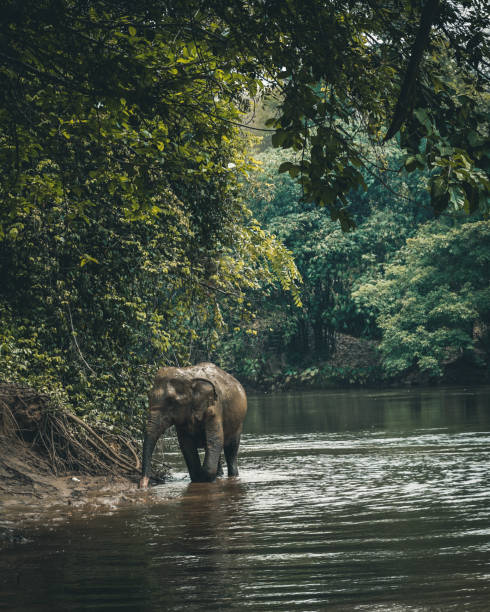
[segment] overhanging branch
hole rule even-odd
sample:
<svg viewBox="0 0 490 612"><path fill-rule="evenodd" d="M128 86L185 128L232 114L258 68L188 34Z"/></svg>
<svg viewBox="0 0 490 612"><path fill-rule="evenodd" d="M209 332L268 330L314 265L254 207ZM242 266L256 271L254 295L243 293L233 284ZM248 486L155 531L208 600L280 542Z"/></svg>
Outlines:
<svg viewBox="0 0 490 612"><path fill-rule="evenodd" d="M391 124L384 139L386 141L393 137L398 131L406 120L415 89L417 73L424 52L427 47L429 41L431 28L438 13L439 5L439 0L427 0L422 12L416 38L412 47L410 58L397 102Z"/></svg>

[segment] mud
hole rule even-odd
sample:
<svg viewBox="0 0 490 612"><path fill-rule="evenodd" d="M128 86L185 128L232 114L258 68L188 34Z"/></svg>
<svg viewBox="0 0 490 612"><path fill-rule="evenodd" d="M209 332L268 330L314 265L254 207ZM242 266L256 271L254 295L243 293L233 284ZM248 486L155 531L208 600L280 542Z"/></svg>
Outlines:
<svg viewBox="0 0 490 612"><path fill-rule="evenodd" d="M28 532L38 523L61 523L75 514L88 515L111 510L121 505L148 501L148 493L137 489L137 476L129 477L113 475L93 476L76 473L55 475L46 459L26 442L0 436L0 547L10 543L22 543L29 540Z"/></svg>
<svg viewBox="0 0 490 612"><path fill-rule="evenodd" d="M87 424L75 415L61 410L52 405L50 397L33 389L0 382L0 547L6 543L23 543L26 539L26 534L33 525L64 521L75 513L87 514L108 511L122 504L134 503L145 498L145 493L137 489L140 468L137 445L130 437L113 433ZM166 479L166 472L158 474L160 483Z"/></svg>

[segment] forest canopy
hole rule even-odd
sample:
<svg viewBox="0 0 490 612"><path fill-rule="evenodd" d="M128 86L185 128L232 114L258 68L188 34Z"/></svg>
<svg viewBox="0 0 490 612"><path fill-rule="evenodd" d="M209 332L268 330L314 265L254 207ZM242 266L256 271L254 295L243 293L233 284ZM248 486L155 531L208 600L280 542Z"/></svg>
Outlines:
<svg viewBox="0 0 490 612"><path fill-rule="evenodd" d="M483 1L342 1L326 2L234 0L224 3L188 0L127 2L123 1L3 1L0 37L0 106L3 224L14 221L16 212L38 206L45 200L68 200L72 213L83 214L102 190L131 217L157 206L163 183L181 183L184 175L196 182L216 171L223 189L229 134L260 92L278 96L277 113L267 121L274 146L291 149L291 158L280 166L300 182L306 199L325 206L348 228L351 222L345 208L349 192L363 184L362 166L379 175L384 170L366 159L366 138L375 143L396 136L408 153L404 161L407 171L424 168L431 172L432 204L438 212L448 208L486 211L488 189L488 8Z"/></svg>

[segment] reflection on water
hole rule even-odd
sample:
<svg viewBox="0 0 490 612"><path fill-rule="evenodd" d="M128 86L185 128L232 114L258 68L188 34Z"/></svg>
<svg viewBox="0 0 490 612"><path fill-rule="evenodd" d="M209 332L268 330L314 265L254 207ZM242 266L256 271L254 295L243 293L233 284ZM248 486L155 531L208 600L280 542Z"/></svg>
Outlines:
<svg viewBox="0 0 490 612"><path fill-rule="evenodd" d="M456 390L314 393L252 398L240 458L240 478L209 483L189 483L175 441L165 457L174 464L176 480L153 490L151 496L162 502L128 508L90 520L79 518L51 532L41 530L34 542L3 551L0 561L0 610L301 610L489 610L490 593L490 387L474 391Z"/></svg>

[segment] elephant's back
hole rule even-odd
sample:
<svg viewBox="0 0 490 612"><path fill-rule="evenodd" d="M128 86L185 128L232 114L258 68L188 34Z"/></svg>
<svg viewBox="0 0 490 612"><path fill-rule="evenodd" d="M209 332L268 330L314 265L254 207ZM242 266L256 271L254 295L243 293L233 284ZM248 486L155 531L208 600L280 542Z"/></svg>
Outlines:
<svg viewBox="0 0 490 612"><path fill-rule="evenodd" d="M231 389L240 389L243 394L246 394L240 382L233 376L215 364L210 362L201 362L192 367L195 371L195 376L198 378L208 379L223 388L228 387Z"/></svg>

